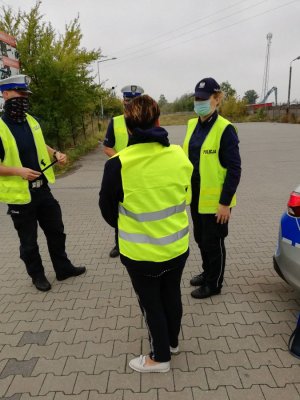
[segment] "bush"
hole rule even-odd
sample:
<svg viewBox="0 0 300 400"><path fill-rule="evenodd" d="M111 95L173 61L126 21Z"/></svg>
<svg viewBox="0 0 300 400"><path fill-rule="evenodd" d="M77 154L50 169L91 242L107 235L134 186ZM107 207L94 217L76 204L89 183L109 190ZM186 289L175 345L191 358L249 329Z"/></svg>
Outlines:
<svg viewBox="0 0 300 400"><path fill-rule="evenodd" d="M244 120L245 117L247 113L247 101L245 100L239 100L236 98L232 96L233 97L228 97L222 104L220 108L220 114L226 118L227 118L234 121L239 121Z"/></svg>

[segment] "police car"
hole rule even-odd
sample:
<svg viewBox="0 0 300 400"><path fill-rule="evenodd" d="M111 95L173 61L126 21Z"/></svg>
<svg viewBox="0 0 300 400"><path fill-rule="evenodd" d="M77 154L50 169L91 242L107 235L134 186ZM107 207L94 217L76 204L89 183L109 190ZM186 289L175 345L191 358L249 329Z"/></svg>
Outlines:
<svg viewBox="0 0 300 400"><path fill-rule="evenodd" d="M300 291L300 185L291 194L287 206L287 211L282 215L280 225L278 242L275 254L273 258L275 270L279 275L282 278L295 288Z"/></svg>

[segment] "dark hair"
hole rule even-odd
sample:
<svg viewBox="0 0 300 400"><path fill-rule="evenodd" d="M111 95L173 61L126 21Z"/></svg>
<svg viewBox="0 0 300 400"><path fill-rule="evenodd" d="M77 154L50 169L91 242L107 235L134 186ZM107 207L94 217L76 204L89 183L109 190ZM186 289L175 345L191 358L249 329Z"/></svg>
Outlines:
<svg viewBox="0 0 300 400"><path fill-rule="evenodd" d="M126 124L130 131L135 128L148 129L154 126L160 115L160 110L158 105L156 101L147 95L142 95L133 99L126 105L124 113Z"/></svg>

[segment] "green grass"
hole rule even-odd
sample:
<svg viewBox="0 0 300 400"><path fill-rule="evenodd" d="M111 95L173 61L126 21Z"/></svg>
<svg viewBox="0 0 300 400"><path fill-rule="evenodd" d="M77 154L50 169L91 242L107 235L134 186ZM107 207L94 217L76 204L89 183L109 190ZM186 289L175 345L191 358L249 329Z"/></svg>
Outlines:
<svg viewBox="0 0 300 400"><path fill-rule="evenodd" d="M188 120L196 117L196 114L192 112L193 113L189 112L190 113L182 113L166 114L162 114L160 117L160 124L161 126L180 125L186 125Z"/></svg>

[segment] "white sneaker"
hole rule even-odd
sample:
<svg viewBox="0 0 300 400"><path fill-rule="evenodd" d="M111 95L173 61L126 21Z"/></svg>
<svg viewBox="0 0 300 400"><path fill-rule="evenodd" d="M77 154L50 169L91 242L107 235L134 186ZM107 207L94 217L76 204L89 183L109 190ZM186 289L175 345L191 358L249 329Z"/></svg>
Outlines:
<svg viewBox="0 0 300 400"><path fill-rule="evenodd" d="M169 371L170 369L170 362L163 362L153 365L145 365L146 359L147 356L140 355L139 357L133 359L129 362L129 366L134 370L138 372L144 373L145 372L162 372L164 373Z"/></svg>
<svg viewBox="0 0 300 400"><path fill-rule="evenodd" d="M170 353L173 354L178 354L179 352L179 346L175 347L174 348L170 346Z"/></svg>

